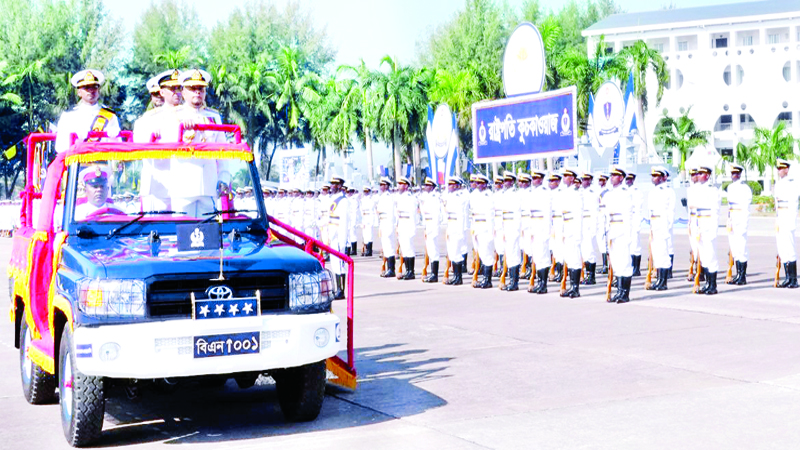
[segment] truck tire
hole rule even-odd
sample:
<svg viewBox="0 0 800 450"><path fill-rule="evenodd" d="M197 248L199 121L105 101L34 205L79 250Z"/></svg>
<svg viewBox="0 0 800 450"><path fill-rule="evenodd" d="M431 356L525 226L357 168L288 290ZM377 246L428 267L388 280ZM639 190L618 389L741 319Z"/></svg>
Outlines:
<svg viewBox="0 0 800 450"><path fill-rule="evenodd" d="M32 334L24 318L21 320L20 335L20 369L23 391L25 399L31 404L47 404L55 402L56 376L48 373L29 358L27 352L31 344Z"/></svg>
<svg viewBox="0 0 800 450"><path fill-rule="evenodd" d="M102 377L87 376L79 372L75 364L75 356L72 350L72 335L70 328L66 325L62 335L59 354L59 377L60 405L62 426L67 442L73 447L83 447L96 441L101 437L104 412L104 382Z"/></svg>
<svg viewBox="0 0 800 450"><path fill-rule="evenodd" d="M302 422L315 420L320 413L324 397L327 371L325 361L302 366L274 371L270 374L275 379L279 404L284 417L290 422Z"/></svg>

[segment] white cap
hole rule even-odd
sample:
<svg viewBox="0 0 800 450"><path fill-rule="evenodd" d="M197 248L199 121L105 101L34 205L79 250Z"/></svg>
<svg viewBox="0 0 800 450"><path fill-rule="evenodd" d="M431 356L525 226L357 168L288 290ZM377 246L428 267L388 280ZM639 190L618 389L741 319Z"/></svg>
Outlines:
<svg viewBox="0 0 800 450"><path fill-rule="evenodd" d="M207 86L211 83L212 79L211 75L207 71L200 69L190 69L180 74L180 84L185 87L190 86Z"/></svg>
<svg viewBox="0 0 800 450"><path fill-rule="evenodd" d="M78 88L90 85L95 85L102 86L105 80L104 75L99 70L91 69L87 69L81 71L77 73L72 76L71 81L72 86Z"/></svg>

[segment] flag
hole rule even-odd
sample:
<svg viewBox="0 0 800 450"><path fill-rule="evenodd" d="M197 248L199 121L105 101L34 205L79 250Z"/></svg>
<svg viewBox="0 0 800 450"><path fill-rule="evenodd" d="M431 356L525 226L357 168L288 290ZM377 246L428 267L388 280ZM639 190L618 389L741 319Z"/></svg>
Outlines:
<svg viewBox="0 0 800 450"><path fill-rule="evenodd" d="M623 121L623 136L628 136L634 130L638 131L636 116L637 114L637 100L634 93L634 80L632 72L630 72L624 95L625 107L625 113Z"/></svg>
<svg viewBox="0 0 800 450"><path fill-rule="evenodd" d="M594 103L593 95L590 91L589 96L589 101L587 115L587 133L591 144L593 148L597 149L602 151L602 150L596 136L594 128L594 119L593 115Z"/></svg>
<svg viewBox="0 0 800 450"><path fill-rule="evenodd" d="M405 167L405 176L410 179L411 179L412 176L413 166L412 164L406 164Z"/></svg>
<svg viewBox="0 0 800 450"><path fill-rule="evenodd" d="M3 156L8 160L12 159L17 155L17 151L16 144L3 152Z"/></svg>

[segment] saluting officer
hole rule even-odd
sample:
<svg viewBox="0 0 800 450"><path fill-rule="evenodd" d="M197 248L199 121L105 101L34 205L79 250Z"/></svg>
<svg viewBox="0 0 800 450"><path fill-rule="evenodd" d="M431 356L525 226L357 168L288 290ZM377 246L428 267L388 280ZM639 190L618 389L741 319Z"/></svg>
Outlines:
<svg viewBox="0 0 800 450"><path fill-rule="evenodd" d="M611 172L610 180L612 187L602 198L608 226L608 246L611 269L617 278L617 293L607 301L612 302L625 303L630 300L629 296L633 270L630 255L630 241L633 227L632 220L633 207L630 193L624 182L626 171L619 167L615 167Z"/></svg>
<svg viewBox="0 0 800 450"><path fill-rule="evenodd" d="M363 195L360 204L362 235L364 250L360 256L369 257L373 255L373 229L376 224L375 197L372 192L372 189L368 186L363 187Z"/></svg>
<svg viewBox="0 0 800 450"><path fill-rule="evenodd" d="M563 210L559 207L561 200L561 194L563 190L561 183L561 175L553 171L548 178L552 208L552 218L550 248L553 257L554 265L554 272L553 281L560 282L563 275Z"/></svg>
<svg viewBox="0 0 800 450"><path fill-rule="evenodd" d="M57 124L57 134L55 144L56 152L61 153L69 149L71 142L71 134L77 134L77 142L101 140L95 138L87 139L88 133L92 131L99 132L106 132L110 139L114 139L119 135L120 129L118 118L112 111L98 102L100 97L100 89L106 79L100 71L92 69L88 69L79 72L72 76L71 83L77 90L79 101L71 110L63 112Z"/></svg>
<svg viewBox="0 0 800 450"><path fill-rule="evenodd" d="M629 172L626 176L626 183L631 196L633 209L632 213L631 246L631 257L633 269L633 276L640 276L641 256L641 247L640 230L643 217L642 209L643 207L643 195L639 189L634 184L636 177L635 173Z"/></svg>
<svg viewBox="0 0 800 450"><path fill-rule="evenodd" d="M504 174L504 190L499 202L496 206L502 210L502 222L504 242L505 249L504 253L508 282L500 288L503 290L510 291L517 291L520 273L521 259L520 241L521 213L521 199L515 185L517 177L513 172L507 171Z"/></svg>
<svg viewBox="0 0 800 450"><path fill-rule="evenodd" d="M464 223L467 221L466 213L468 209L469 197L465 191L460 190L461 182L459 178L450 176L447 181L448 187L448 192L444 196L444 207L446 218L446 244L447 256L450 261L452 270L452 277L446 280L444 284L451 285L460 285L463 283L462 278L463 271L462 266L466 266L466 260L463 256L462 251L463 244L466 239Z"/></svg>
<svg viewBox="0 0 800 450"><path fill-rule="evenodd" d="M426 250L426 253L430 261L430 274L423 281L429 283L433 283L438 282L439 261L440 255L437 242L442 219L442 201L437 188L437 184L431 177L426 177L423 186L423 192L419 198L419 206L422 216Z"/></svg>
<svg viewBox="0 0 800 450"><path fill-rule="evenodd" d="M563 243L562 247L563 261L567 269L570 286L561 296L573 298L580 297L579 289L581 269L583 262L581 256L583 208L583 200L580 191L573 186L577 178L577 172L571 169L564 169L562 176L562 182L563 188L558 201L558 208L562 211L563 231Z"/></svg>
<svg viewBox="0 0 800 450"><path fill-rule="evenodd" d="M379 188L380 192L376 202L376 211L378 215L379 225L379 233L381 241L382 251L386 269L380 276L385 278L394 277L395 273L396 230L397 222L396 208L394 195L390 190L392 184L390 178L383 176L380 180Z"/></svg>
<svg viewBox="0 0 800 450"><path fill-rule="evenodd" d="M552 218L551 190L543 184L545 173L538 170L532 170L532 183L530 201L523 206L530 207L532 243L531 253L536 275L536 284L529 287L528 292L540 294L547 293L547 280L551 264L551 255L550 251Z"/></svg>
<svg viewBox="0 0 800 450"><path fill-rule="evenodd" d="M698 247L701 265L705 276L706 284L698 290L697 294L713 295L717 293L717 273L719 269L719 264L716 252L716 243L720 204L720 191L708 181L713 170L710 166L702 165L698 169L698 184L695 192L696 198L695 203L697 210Z"/></svg>
<svg viewBox="0 0 800 450"><path fill-rule="evenodd" d="M583 212L582 235L581 245L580 249L586 275L580 284L591 285L596 284L595 273L597 260L594 247L597 229L599 202L599 194L592 185L593 175L589 173L583 173L581 176L581 192L583 199Z"/></svg>
<svg viewBox="0 0 800 450"><path fill-rule="evenodd" d="M746 274L748 257L747 242L749 215L749 208L752 201L752 189L740 179L745 167L738 164L731 164L731 182L727 188L727 196L729 207L727 225L728 237L731 254L735 264L737 273L727 284L746 285Z"/></svg>
<svg viewBox="0 0 800 450"><path fill-rule="evenodd" d="M396 197L397 223L397 235L401 253L405 267L405 271L397 279L406 280L411 280L415 279L415 252L413 244L413 240L416 233L417 217L417 213L419 208L417 198L410 193L411 181L406 177L400 177L398 180L398 193Z"/></svg>
<svg viewBox="0 0 800 450"><path fill-rule="evenodd" d="M476 239L476 247L480 265L475 269L479 271L480 277L474 287L484 289L492 287L492 269L495 262L494 241L495 225L494 227L495 209L493 196L487 187L490 180L484 175L476 173L476 191L470 201L470 206L473 222L472 232Z"/></svg>
<svg viewBox="0 0 800 450"><path fill-rule="evenodd" d="M800 194L800 186L798 182L793 176L788 176L791 164L788 160L778 159L777 166L779 177L775 185L774 194L777 212L776 223L776 241L778 249L778 254L783 265L785 273L785 280L777 287L784 288L798 288L797 269L797 259L795 247L795 239L796 221L798 213L798 198Z"/></svg>
<svg viewBox="0 0 800 450"><path fill-rule="evenodd" d="M656 270L657 276L656 282L651 284L649 290L667 290L667 280L671 264L669 254L669 241L671 233L671 229L674 219L675 193L666 182L667 171L665 167L656 166L651 169L651 179L655 188L648 193L648 203L650 223L650 250L653 260L653 266Z"/></svg>
<svg viewBox="0 0 800 450"><path fill-rule="evenodd" d="M604 274L608 274L608 259L607 236L607 229L606 216L604 210L604 205L602 201L602 198L609 189L606 185L610 175L601 172L598 177L597 193L598 197L598 206L596 238L596 243L602 259L602 266L597 273Z"/></svg>

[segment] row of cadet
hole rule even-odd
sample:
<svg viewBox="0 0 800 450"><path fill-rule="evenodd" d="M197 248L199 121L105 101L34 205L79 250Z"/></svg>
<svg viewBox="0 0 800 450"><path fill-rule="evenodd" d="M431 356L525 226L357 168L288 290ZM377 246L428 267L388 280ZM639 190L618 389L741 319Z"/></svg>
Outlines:
<svg viewBox="0 0 800 450"><path fill-rule="evenodd" d="M630 300L631 278L642 274L640 225L645 218L651 231L648 243L652 259L646 289L667 291L667 280L672 278L676 194L668 182L669 172L665 167L653 167L647 202L635 184L636 176L616 166L609 174L579 174L570 168L557 173L534 172L517 174L507 172L494 180L494 191L486 175L471 175L469 186L459 177L448 178L445 193L431 178L426 178L419 193L412 192L412 181L401 176L395 190L390 179L381 178L379 193L367 188L359 196L353 188L341 193L336 211L346 211L348 219L338 249L356 255L357 229L362 229L363 256L372 256L373 228L378 226L384 263L380 276L406 280L415 279L416 250L413 242L420 224L425 237L423 282L438 282L440 259L439 244L441 228L445 230L447 285L461 285L464 272L473 274L473 288L492 288L492 277L501 278L500 290L518 291L520 278L531 278L529 293L546 294L548 280L561 283L560 296L580 297L580 286L597 284L595 273L607 275L617 289L607 300L621 304ZM708 180L714 169L705 165L689 168L691 183L687 190L688 228L691 267L689 277L697 294L716 295L719 266L716 250L722 191ZM800 193L800 184L788 175L791 162L779 159L777 169L779 177L774 192L777 208L777 246L785 277L778 287L798 288L794 234ZM740 285L747 284L747 238L752 191L741 179L743 167L733 163L730 168L732 182L727 188L728 209L727 226L731 260L736 269L726 283ZM280 191L267 197L267 210L283 221L327 241L328 207L328 185L319 196L313 191ZM399 274L395 272L397 258L401 261ZM468 263L471 246L473 263Z"/></svg>

